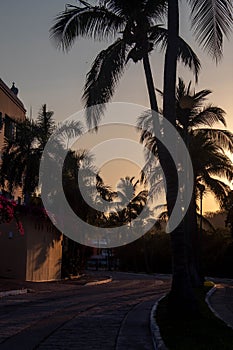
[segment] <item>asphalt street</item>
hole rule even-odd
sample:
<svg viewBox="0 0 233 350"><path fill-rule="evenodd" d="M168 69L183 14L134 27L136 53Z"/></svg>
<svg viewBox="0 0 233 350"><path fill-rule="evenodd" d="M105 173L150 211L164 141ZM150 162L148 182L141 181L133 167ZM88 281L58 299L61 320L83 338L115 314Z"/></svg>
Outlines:
<svg viewBox="0 0 233 350"><path fill-rule="evenodd" d="M75 349L88 350L92 349L111 350L122 350L126 349L139 350L152 350L153 347L149 324L150 311L155 301L169 290L170 283L168 279L159 279L154 276L117 273L112 273L113 281L107 284L92 286L70 285L58 290L47 290L16 296L7 297L0 300L0 350L28 350L37 349L44 350Z"/></svg>

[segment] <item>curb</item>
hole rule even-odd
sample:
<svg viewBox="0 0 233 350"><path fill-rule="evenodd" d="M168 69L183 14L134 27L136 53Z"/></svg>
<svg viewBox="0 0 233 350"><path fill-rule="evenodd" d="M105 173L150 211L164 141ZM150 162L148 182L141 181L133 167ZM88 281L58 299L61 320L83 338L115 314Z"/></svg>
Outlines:
<svg viewBox="0 0 233 350"><path fill-rule="evenodd" d="M94 286L98 285L105 284L112 282L112 277L109 278L104 280L103 280L88 282L85 284L83 285L86 286Z"/></svg>
<svg viewBox="0 0 233 350"><path fill-rule="evenodd" d="M158 300L157 300L152 309L150 315L150 329L151 331L154 348L156 350L168 350L168 349L164 343L162 338L160 332L159 326L157 325L155 317L157 309L159 302L166 296L164 295Z"/></svg>
<svg viewBox="0 0 233 350"><path fill-rule="evenodd" d="M206 295L205 300L205 301L210 309L215 315L215 317L216 315L219 319L220 317L213 308L211 304L210 305L210 300L209 300L211 296L215 293L217 289L217 285L214 285L208 292Z"/></svg>
<svg viewBox="0 0 233 350"><path fill-rule="evenodd" d="M8 291L0 292L0 298L4 297L9 296L19 295L28 293L28 289L20 289L16 290L12 290Z"/></svg>
<svg viewBox="0 0 233 350"><path fill-rule="evenodd" d="M217 286L219 285L215 285L207 294L205 300L205 301L207 304L209 308L216 317L223 321L226 325L232 329L233 329L233 326L228 323L219 315L211 304L210 300L211 296L215 293L218 288Z"/></svg>

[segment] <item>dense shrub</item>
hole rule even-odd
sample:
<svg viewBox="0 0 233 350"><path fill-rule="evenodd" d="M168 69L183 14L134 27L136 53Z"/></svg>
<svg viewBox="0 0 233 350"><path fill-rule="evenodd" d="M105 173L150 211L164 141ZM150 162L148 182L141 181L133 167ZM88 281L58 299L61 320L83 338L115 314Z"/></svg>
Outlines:
<svg viewBox="0 0 233 350"><path fill-rule="evenodd" d="M119 260L119 268L124 271L149 272L156 272L171 273L171 259L170 238L168 234L164 233L148 233L142 237L134 242L130 244L120 247L115 250L116 255Z"/></svg>
<svg viewBox="0 0 233 350"><path fill-rule="evenodd" d="M125 271L129 271L155 273L171 273L171 254L170 239L169 235L163 232L156 232L152 234L148 233L133 243L115 249L115 253L119 261L119 269ZM229 230L225 229L219 229L216 231L211 233L204 230L200 242L200 247L201 265L205 276L228 277L233 279L233 241Z"/></svg>

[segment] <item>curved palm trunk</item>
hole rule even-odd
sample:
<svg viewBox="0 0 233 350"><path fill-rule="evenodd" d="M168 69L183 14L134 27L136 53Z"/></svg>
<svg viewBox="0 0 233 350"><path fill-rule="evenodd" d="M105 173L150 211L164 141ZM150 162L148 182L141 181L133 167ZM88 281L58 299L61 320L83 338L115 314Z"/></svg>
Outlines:
<svg viewBox="0 0 233 350"><path fill-rule="evenodd" d="M172 258L173 273L172 286L170 294L170 306L171 312L177 312L179 309L179 315L182 311L185 313L195 313L197 309L191 281L191 273L196 275L196 269L190 254L189 247L192 251L191 243L189 235L190 233L186 226L190 225L186 218L171 234ZM165 59L164 78L164 95L163 106L164 116L174 127L176 123L176 110L175 106L176 100L175 94L176 88L177 60L177 51L178 49L177 40L179 33L179 7L178 0L168 0L168 42ZM176 200L178 187L176 171L175 167L166 151L160 154L161 167L162 166L166 179L167 187L167 197L168 215L170 216ZM191 216L192 209L190 205L189 211Z"/></svg>
<svg viewBox="0 0 233 350"><path fill-rule="evenodd" d="M191 283L187 252L187 246L184 227L184 222L182 222L176 230L171 233L171 241L173 256L173 276L172 289L170 294L171 306L175 313L179 308L179 314L182 309L186 312L195 311L196 309L194 296ZM170 155L162 144L157 141L159 159L165 175L167 187L167 202L169 217L176 202L178 185L177 171L173 161ZM152 111L158 112L158 108L152 74L148 54L147 52L143 57L143 63L149 97ZM170 87L167 90L166 101L170 102L174 100L174 108L172 103L166 106L167 115L171 116L169 120L174 119L173 124L174 126L176 117L175 112L175 92L176 80L173 76L174 88L174 93L169 84L165 85ZM167 68L166 73L167 79L174 70L176 78L176 70L177 54L173 52L173 57L168 56L172 48L171 44L166 56L166 63L170 66L170 60L172 57L173 68L171 72ZM174 96L172 100L170 100L170 96Z"/></svg>
<svg viewBox="0 0 233 350"><path fill-rule="evenodd" d="M151 68L148 53L145 53L143 57L143 64L146 80L147 86L150 102L150 106L152 111L158 112L158 106L155 91L154 83Z"/></svg>

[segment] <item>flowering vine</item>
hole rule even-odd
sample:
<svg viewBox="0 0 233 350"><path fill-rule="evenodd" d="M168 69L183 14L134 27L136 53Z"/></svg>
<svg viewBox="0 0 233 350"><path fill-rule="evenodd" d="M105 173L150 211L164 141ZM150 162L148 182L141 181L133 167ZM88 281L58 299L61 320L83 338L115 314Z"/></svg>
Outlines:
<svg viewBox="0 0 233 350"><path fill-rule="evenodd" d="M15 201L7 199L2 195L0 195L0 224L5 223L10 223L14 218L16 221L16 225L18 230L21 235L24 235L24 231L22 223L19 220L16 214L16 208L17 206Z"/></svg>

